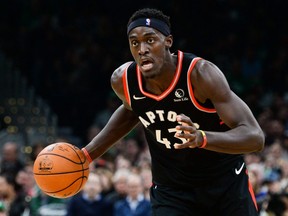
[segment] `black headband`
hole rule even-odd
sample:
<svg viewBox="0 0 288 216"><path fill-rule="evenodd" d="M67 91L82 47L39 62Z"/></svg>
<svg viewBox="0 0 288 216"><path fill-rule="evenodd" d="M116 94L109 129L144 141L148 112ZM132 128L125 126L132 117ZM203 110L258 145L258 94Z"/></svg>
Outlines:
<svg viewBox="0 0 288 216"><path fill-rule="evenodd" d="M168 25L164 22L158 19L152 18L140 18L131 22L127 28L127 35L129 34L131 30L137 27L142 26L150 27L155 29L159 31L166 36L170 35L170 30Z"/></svg>

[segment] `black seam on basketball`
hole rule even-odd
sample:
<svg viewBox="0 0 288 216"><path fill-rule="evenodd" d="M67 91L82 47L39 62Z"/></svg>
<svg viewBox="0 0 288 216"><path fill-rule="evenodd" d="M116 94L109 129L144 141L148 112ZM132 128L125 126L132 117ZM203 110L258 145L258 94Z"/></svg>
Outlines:
<svg viewBox="0 0 288 216"><path fill-rule="evenodd" d="M82 180L82 182L76 193L80 192L79 191L82 187L83 182L83 178L87 178L86 179L88 178L85 176L81 176L83 177L80 177L74 181L69 185L67 187L63 188L60 190L51 192L42 190L43 192L51 194L60 192L67 189L68 188L76 182L81 178Z"/></svg>
<svg viewBox="0 0 288 216"><path fill-rule="evenodd" d="M80 161L82 162L81 158L78 153L74 148L74 146L72 149L72 146L68 145L75 153L78 157L79 161ZM86 157L84 157L84 162L81 164L82 168L82 176L84 176L84 173L83 168L84 170L83 163L87 162L86 161ZM83 177L82 179L81 186L83 183Z"/></svg>
<svg viewBox="0 0 288 216"><path fill-rule="evenodd" d="M64 174L68 174L73 173L80 172L84 173L81 175L86 177L84 174L85 171L89 170L89 168L85 168L87 169L82 169L73 171L65 172L59 172L55 173L57 172L49 173L45 172L41 173L35 173L33 172L34 175L53 175Z"/></svg>
<svg viewBox="0 0 288 216"><path fill-rule="evenodd" d="M52 155L64 158L70 161L71 162L73 162L75 164L82 165L83 168L83 163L84 165L85 161L83 162L76 162L62 155L61 155L54 153L50 153L44 152L46 153L42 153L37 156L39 157L43 155Z"/></svg>
<svg viewBox="0 0 288 216"><path fill-rule="evenodd" d="M78 157L78 159L82 162L81 158L78 153L74 148L74 147L70 145L66 145L73 150L76 154ZM83 163L87 162L86 161L86 157L84 157L84 162Z"/></svg>

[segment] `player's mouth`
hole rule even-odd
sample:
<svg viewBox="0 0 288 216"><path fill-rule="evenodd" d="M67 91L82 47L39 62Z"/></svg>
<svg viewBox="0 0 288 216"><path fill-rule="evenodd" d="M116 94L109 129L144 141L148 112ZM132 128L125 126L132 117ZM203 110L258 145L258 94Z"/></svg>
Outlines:
<svg viewBox="0 0 288 216"><path fill-rule="evenodd" d="M142 60L140 63L141 72L142 71L146 71L151 70L153 66L153 62L151 60L145 59L146 60Z"/></svg>

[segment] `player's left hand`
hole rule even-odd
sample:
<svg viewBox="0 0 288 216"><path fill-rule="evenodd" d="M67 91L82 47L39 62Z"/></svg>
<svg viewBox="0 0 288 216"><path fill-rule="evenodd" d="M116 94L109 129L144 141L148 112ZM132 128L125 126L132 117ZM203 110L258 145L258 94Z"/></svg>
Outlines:
<svg viewBox="0 0 288 216"><path fill-rule="evenodd" d="M175 134L175 137L179 138L183 138L187 140L187 142L183 142L182 144L177 144L179 143L174 144L174 148L177 149L190 148L194 148L198 147L201 143L202 141L198 139L201 139L201 135L199 131L197 130L196 126L189 117L183 114L181 114L177 116L177 122L181 125L177 125L175 130L180 131Z"/></svg>

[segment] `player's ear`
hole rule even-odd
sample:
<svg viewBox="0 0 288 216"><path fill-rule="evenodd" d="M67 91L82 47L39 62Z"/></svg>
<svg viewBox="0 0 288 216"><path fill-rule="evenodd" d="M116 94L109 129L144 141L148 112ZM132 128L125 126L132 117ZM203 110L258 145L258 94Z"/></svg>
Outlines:
<svg viewBox="0 0 288 216"><path fill-rule="evenodd" d="M172 47L173 41L173 37L174 36L170 35L166 37L165 40L165 47L169 49L170 48Z"/></svg>

